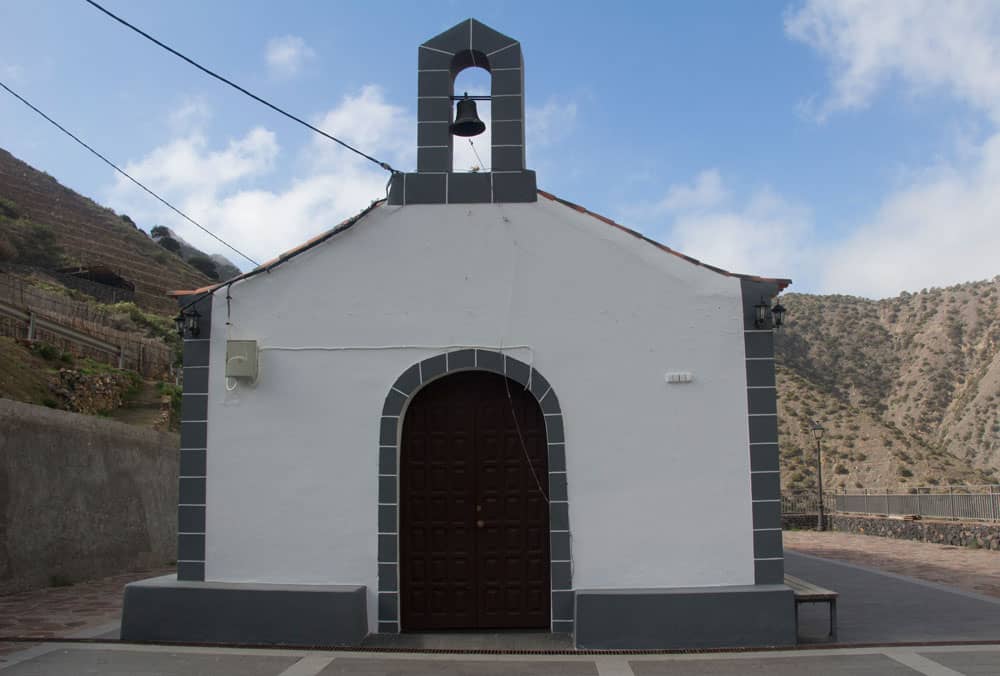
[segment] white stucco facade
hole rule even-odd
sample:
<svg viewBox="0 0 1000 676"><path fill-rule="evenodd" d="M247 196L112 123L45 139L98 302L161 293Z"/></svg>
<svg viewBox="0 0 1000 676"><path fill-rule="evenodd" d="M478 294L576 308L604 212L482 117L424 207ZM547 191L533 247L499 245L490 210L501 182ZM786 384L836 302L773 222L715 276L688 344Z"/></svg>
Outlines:
<svg viewBox="0 0 1000 676"><path fill-rule="evenodd" d="M542 197L536 204L377 206L356 225L267 272L239 281L214 293L208 395L205 579L209 581L314 584L362 584L368 587L370 628L376 625L379 420L387 391L406 368L453 345L508 350L509 354L538 368L559 396L564 423L574 589L665 588L754 584L754 562L744 336L740 280L681 259L590 215ZM256 340L261 349L257 384L228 384L223 376L227 338ZM667 384L667 372L691 372L691 383Z"/></svg>

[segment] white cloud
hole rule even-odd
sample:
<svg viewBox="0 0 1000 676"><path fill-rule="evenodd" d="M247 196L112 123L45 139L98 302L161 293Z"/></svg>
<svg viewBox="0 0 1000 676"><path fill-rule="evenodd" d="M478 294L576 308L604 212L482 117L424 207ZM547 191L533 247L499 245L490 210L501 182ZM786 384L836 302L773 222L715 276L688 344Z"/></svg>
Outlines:
<svg viewBox="0 0 1000 676"><path fill-rule="evenodd" d="M864 108L886 82L898 77L917 94L939 88L1000 121L1000 4L992 0L971 0L948 2L936 0L808 0L801 8L786 15L785 28L789 36L810 46L829 60L834 90L816 111L822 119L836 110Z"/></svg>
<svg viewBox="0 0 1000 676"><path fill-rule="evenodd" d="M389 103L385 99L382 89L376 85L365 85L354 95L347 95L338 106L310 121L320 129L369 154L393 155L397 164L412 160L416 145L415 132L416 125L403 108ZM368 163L365 159L344 149L336 143L318 135L313 135L308 151L315 168L339 167L346 161L354 163Z"/></svg>
<svg viewBox="0 0 1000 676"><path fill-rule="evenodd" d="M0 75L5 80L12 83L16 83L21 81L24 72L22 67L16 64L6 63L0 63Z"/></svg>
<svg viewBox="0 0 1000 676"><path fill-rule="evenodd" d="M807 243L812 231L811 215L809 210L786 199L766 187L756 189L744 201L737 200L725 186L720 173L716 168L700 172L690 183L670 185L662 198L645 203L626 211L626 220L646 225L645 229L672 248L712 265L735 272L802 279L800 273L806 274L813 255Z"/></svg>
<svg viewBox="0 0 1000 676"><path fill-rule="evenodd" d="M380 168L324 138L314 136L301 156L291 162L299 167L285 179L273 173L282 151L273 131L256 128L216 149L198 129L181 135L126 166L126 170L222 238L262 262L335 225L385 194L387 174ZM336 108L316 117L321 126L377 157L402 168L410 148L414 125L402 109L386 102L377 87L364 87L358 94L346 97ZM167 224L193 245L211 253L221 253L244 268L249 264L123 179L109 189L109 203L144 225ZM263 181L275 187L261 188Z"/></svg>
<svg viewBox="0 0 1000 676"><path fill-rule="evenodd" d="M901 82L914 94L942 92L973 110L986 114L996 125L1000 124L1000 4L989 0L968 0L944 3L933 0L810 0L786 16L785 29L791 37L812 47L829 61L833 91L816 109L821 119L841 110L865 108L887 83ZM878 208L841 242L831 245L822 258L822 290L877 297L994 276L998 271L996 253L1000 248L1000 134L995 129L988 138L970 141L968 137L957 138L953 152L954 159L906 171L904 184L887 194Z"/></svg>
<svg viewBox="0 0 1000 676"><path fill-rule="evenodd" d="M315 54L314 50L307 45L302 37L291 35L290 35L270 39L266 46L265 57L270 74L279 77L291 77L297 74L306 62L314 58Z"/></svg>
<svg viewBox="0 0 1000 676"><path fill-rule="evenodd" d="M728 194L722 183L721 175L717 169L701 171L691 184L677 184L670 186L661 200L652 207L658 212L668 212L717 207L726 200Z"/></svg>
<svg viewBox="0 0 1000 676"><path fill-rule="evenodd" d="M826 289L874 297L895 295L903 290L914 291L925 287L940 286L993 277L1000 271L1000 153L1000 134L996 134L983 145L974 161L967 166L948 166L929 171L911 185L888 196L874 216L845 241L831 249L826 257L823 285Z"/></svg>
<svg viewBox="0 0 1000 676"><path fill-rule="evenodd" d="M168 114L168 124L171 131L174 135L183 135L197 132L202 129L211 117L211 110L204 99L186 99L179 107Z"/></svg>
<svg viewBox="0 0 1000 676"><path fill-rule="evenodd" d="M531 148L540 148L555 143L564 139L574 131L577 115L577 105L574 101L560 102L553 97L540 107L528 106L525 113L527 145Z"/></svg>

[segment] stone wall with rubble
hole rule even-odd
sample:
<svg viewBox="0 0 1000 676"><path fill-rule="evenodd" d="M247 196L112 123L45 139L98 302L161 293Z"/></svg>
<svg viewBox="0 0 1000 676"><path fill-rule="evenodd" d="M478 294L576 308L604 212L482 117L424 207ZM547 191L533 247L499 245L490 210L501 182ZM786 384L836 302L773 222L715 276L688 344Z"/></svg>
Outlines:
<svg viewBox="0 0 1000 676"><path fill-rule="evenodd" d="M98 418L0 399L0 594L161 566L176 559L176 517L178 462L178 436Z"/></svg>
<svg viewBox="0 0 1000 676"><path fill-rule="evenodd" d="M832 530L854 533L920 541L964 547L1000 550L1000 523L938 520L907 520L865 516L854 516L837 514L829 517Z"/></svg>

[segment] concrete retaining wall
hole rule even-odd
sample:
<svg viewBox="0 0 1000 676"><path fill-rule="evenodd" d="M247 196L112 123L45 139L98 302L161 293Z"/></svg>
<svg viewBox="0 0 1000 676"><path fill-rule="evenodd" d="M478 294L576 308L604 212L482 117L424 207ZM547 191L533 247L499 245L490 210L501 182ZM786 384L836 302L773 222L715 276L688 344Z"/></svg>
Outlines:
<svg viewBox="0 0 1000 676"><path fill-rule="evenodd" d="M178 436L127 425L92 416L81 415L0 399L0 594L50 585L53 576L74 581L163 565L175 559L178 458Z"/></svg>
<svg viewBox="0 0 1000 676"><path fill-rule="evenodd" d="M879 517L844 515L838 514L830 517L832 530L862 534L913 540L958 546L1000 550L1000 524L993 523L934 520L905 521Z"/></svg>

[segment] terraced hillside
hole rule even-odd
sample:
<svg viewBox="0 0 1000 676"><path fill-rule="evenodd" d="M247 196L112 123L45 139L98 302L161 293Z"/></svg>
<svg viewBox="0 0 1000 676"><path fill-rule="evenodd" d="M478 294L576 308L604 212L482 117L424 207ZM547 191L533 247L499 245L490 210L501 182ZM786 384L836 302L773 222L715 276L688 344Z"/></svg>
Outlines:
<svg viewBox="0 0 1000 676"><path fill-rule="evenodd" d="M874 301L857 297L786 294L789 324L776 337L783 485L791 489L814 486L815 444L808 430L812 419L819 419L828 430L824 440L824 486L880 488L949 483L997 483L1000 471L1000 279L993 279Z"/></svg>
<svg viewBox="0 0 1000 676"><path fill-rule="evenodd" d="M0 197L14 205L19 213L19 219L5 219L3 228L16 229L29 222L47 227L65 258L83 266L105 265L136 285L136 303L145 309L165 314L173 313L176 306L165 294L169 290L200 287L210 282L209 278L177 257L166 251L124 217L63 186L52 177L31 167L0 148Z"/></svg>

